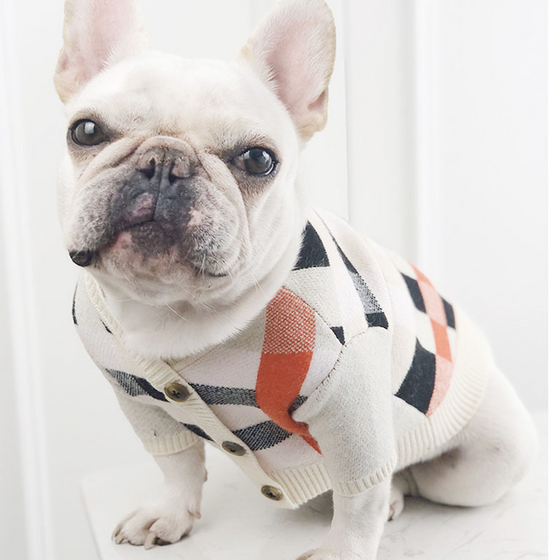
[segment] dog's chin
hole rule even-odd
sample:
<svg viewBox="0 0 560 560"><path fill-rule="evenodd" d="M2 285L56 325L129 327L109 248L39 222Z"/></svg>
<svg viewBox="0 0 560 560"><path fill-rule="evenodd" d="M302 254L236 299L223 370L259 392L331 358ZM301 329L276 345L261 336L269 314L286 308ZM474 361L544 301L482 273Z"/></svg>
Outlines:
<svg viewBox="0 0 560 560"><path fill-rule="evenodd" d="M142 250L135 241L131 230L118 233L113 242L98 251L91 272L127 292L133 297L143 300L180 299L197 299L202 293L211 291L223 285L223 283L231 280L231 272L227 270L219 270L212 267L210 260L202 256L195 259L185 258L180 244L169 244L159 247L153 245Z"/></svg>

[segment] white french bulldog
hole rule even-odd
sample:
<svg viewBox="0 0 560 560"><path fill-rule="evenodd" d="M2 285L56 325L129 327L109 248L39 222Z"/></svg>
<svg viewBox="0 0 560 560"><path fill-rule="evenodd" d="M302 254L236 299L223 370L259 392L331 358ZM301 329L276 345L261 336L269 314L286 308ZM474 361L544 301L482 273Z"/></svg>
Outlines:
<svg viewBox="0 0 560 560"><path fill-rule="evenodd" d="M77 326L88 325L84 344L115 386L120 400L165 475L165 486L156 499L133 512L114 531L115 542L147 546L176 542L190 532L199 511L204 478L204 439L230 453L269 499L291 508L332 489L335 515L324 545L299 557L316 560L374 560L386 520L401 513L404 495L418 495L444 504L474 506L496 501L523 475L535 453L535 434L527 413L509 383L495 368L482 338L464 315L439 296L421 272L358 236L335 218L316 214L307 206L304 187L298 180L299 155L307 140L326 125L329 81L335 58L335 29L331 13L324 0L281 0L252 36L234 63L189 59L147 50L133 0L67 0L63 46L54 80L68 119L67 150L58 182L60 218L69 255L85 272L73 315ZM238 364L239 356L259 356L254 368ZM344 294L335 305L329 286L337 295ZM286 411L274 399L286 400ZM258 418L249 427L247 416Z"/></svg>

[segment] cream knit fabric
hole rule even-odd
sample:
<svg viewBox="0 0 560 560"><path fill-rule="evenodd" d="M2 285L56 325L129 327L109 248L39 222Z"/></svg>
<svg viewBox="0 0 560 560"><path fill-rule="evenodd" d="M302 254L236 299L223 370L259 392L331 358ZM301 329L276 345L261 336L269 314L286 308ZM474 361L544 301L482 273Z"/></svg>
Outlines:
<svg viewBox="0 0 560 560"><path fill-rule="evenodd" d="M160 360L149 361L129 351L122 342L122 328L107 310L101 289L86 271L79 280L73 304L73 318L87 351L114 387L122 409L150 453L167 454L182 451L201 438L232 453L232 457L265 494L283 507L295 507L330 488L349 496L363 491L452 438L471 419L484 393L486 371L492 366L492 357L484 338L463 314L442 298L423 274L407 262L363 238L341 220L324 212L312 215L306 228L299 258L287 281L269 304L237 337L198 355L170 364ZM185 388L184 395L173 394L173 387Z"/></svg>

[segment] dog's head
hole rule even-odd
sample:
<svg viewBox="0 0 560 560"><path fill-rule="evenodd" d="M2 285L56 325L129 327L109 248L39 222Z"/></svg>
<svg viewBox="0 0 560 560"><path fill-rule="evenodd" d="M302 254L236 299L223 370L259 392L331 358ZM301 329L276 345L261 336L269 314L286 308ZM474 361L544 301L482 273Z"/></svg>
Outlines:
<svg viewBox="0 0 560 560"><path fill-rule="evenodd" d="M134 0L67 0L63 47L54 80L68 117L67 149L59 180L59 212L68 250L75 264L89 268L93 274L121 288L129 297L158 304L188 298L193 305L204 305L215 299L242 292L268 274L302 228L306 206L297 185L299 149L326 122L328 85L334 62L335 40L331 11L322 0L281 0L252 36L234 63L189 59L146 50Z"/></svg>

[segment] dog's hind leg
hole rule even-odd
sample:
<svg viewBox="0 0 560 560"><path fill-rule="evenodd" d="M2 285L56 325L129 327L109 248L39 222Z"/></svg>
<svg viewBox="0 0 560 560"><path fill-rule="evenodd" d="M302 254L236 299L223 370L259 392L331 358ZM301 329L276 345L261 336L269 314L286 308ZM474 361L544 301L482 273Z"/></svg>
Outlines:
<svg viewBox="0 0 560 560"><path fill-rule="evenodd" d="M432 501L449 505L468 506L480 506L495 502L523 477L536 455L537 449L536 431L531 418L514 390L502 373L494 368L489 374L486 394L476 414L462 432L458 434L445 453L432 460L414 465L408 469L416 487L414 493Z"/></svg>
<svg viewBox="0 0 560 560"><path fill-rule="evenodd" d="M389 509L388 520L391 521L395 520L402 512L404 508L404 497L412 494L408 478L404 471L393 475L391 482L391 488L389 502Z"/></svg>

